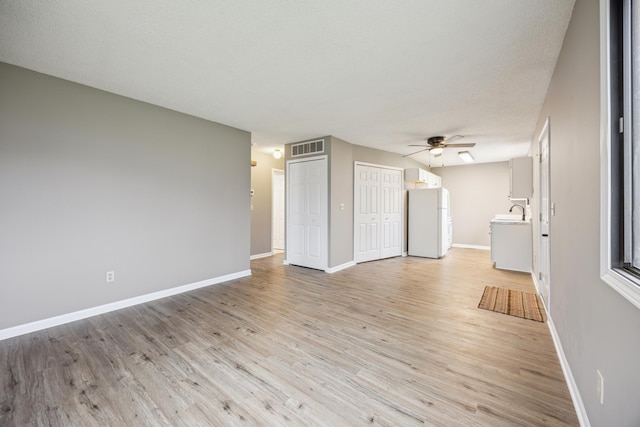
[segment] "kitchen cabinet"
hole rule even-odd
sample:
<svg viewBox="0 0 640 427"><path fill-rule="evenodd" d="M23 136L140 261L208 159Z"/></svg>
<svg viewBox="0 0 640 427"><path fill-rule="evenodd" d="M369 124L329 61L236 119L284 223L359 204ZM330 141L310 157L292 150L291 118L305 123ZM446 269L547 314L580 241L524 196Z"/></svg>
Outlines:
<svg viewBox="0 0 640 427"><path fill-rule="evenodd" d="M441 177L421 168L409 168L405 170L405 181L410 182L416 184L426 184L426 186L421 188L441 188Z"/></svg>
<svg viewBox="0 0 640 427"><path fill-rule="evenodd" d="M532 229L530 221L505 221L493 220L490 222L491 236L491 260L495 263L495 267L499 269L513 270L524 272L531 272L532 266Z"/></svg>
<svg viewBox="0 0 640 427"><path fill-rule="evenodd" d="M510 189L509 198L518 199L527 199L532 197L533 193L533 157L521 157L519 158L512 158L509 163L510 177Z"/></svg>

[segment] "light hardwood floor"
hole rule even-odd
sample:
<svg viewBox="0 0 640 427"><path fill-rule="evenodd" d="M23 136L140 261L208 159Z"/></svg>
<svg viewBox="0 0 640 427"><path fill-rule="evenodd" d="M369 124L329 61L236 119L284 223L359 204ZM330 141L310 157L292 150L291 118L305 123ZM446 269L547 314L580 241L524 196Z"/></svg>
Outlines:
<svg viewBox="0 0 640 427"><path fill-rule="evenodd" d="M124 426L167 425L185 426L284 425L296 426L419 425L454 426L544 426L579 425L547 324L477 309L485 284L535 292L530 275L493 269L486 251L455 248L441 261L410 257L366 263L332 274L282 264L282 255L252 261L252 276L0 342L0 426Z"/></svg>

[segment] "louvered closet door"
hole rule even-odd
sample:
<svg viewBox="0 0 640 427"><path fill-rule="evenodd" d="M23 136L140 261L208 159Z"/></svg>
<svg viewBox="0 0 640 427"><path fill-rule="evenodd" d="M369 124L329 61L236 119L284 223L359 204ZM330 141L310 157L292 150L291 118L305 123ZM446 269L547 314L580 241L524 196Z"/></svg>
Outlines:
<svg viewBox="0 0 640 427"><path fill-rule="evenodd" d="M354 218L355 234L354 238L356 262L364 262L389 257L402 255L401 249L402 212L401 208L402 194L402 171L363 165L356 165L355 182Z"/></svg>

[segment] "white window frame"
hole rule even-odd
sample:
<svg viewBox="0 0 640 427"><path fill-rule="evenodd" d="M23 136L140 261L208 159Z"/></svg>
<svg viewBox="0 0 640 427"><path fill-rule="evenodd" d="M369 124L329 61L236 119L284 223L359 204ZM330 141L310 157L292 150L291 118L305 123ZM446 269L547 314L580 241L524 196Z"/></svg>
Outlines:
<svg viewBox="0 0 640 427"><path fill-rule="evenodd" d="M600 130L601 146L601 225L600 264L601 279L638 308L640 308L640 288L636 278L626 274L622 270L611 268L611 247L612 243L611 228L612 215L611 210L611 169L610 165L611 153L611 125L618 126L618 118L611 118L611 107L612 95L611 90L610 47L611 13L609 0L600 0L600 34L601 100L601 126Z"/></svg>

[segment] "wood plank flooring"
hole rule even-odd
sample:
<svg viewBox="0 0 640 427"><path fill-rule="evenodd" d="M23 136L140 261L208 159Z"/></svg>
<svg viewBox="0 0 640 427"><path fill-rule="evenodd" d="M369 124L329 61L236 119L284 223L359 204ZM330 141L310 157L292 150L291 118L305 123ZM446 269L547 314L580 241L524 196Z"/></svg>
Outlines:
<svg viewBox="0 0 640 427"><path fill-rule="evenodd" d="M529 274L494 270L487 251L455 248L441 261L410 257L366 263L332 274L282 264L282 255L252 261L252 276L0 342L0 426L346 426L369 425L396 426L560 426L579 425L547 325L476 308L486 284L535 293Z"/></svg>

